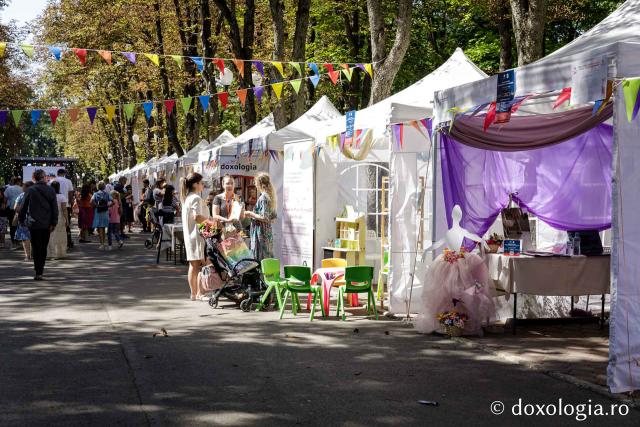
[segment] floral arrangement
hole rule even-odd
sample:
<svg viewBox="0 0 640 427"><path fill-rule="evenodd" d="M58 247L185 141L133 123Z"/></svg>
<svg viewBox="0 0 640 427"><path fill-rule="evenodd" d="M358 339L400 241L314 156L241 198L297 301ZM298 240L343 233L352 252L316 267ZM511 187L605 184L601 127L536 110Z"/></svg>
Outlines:
<svg viewBox="0 0 640 427"><path fill-rule="evenodd" d="M212 221L208 220L198 225L200 235L204 238L207 239L207 238L211 238L219 234L221 230L217 227L215 223Z"/></svg>
<svg viewBox="0 0 640 427"><path fill-rule="evenodd" d="M459 251L460 252L453 251L447 248L445 248L443 253L443 257L445 261L450 263L451 264L456 263L459 259L463 259L465 254L465 250L462 246Z"/></svg>
<svg viewBox="0 0 640 427"><path fill-rule="evenodd" d="M498 245L498 246L502 245L502 244L504 240L503 236L498 235L497 233L494 233L490 235L488 240L485 242L489 245Z"/></svg>
<svg viewBox="0 0 640 427"><path fill-rule="evenodd" d="M437 319L442 325L447 326L452 326L457 327L463 329L466 321L469 320L467 314L459 312L455 310L444 312L437 314Z"/></svg>

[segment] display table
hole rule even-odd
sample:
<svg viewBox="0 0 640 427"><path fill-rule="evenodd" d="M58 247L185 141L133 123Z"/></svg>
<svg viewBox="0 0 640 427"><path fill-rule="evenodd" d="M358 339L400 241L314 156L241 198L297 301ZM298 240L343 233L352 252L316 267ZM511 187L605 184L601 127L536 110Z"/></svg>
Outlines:
<svg viewBox="0 0 640 427"><path fill-rule="evenodd" d="M517 293L547 296L567 296L602 295L602 322L604 318L604 295L610 292L610 255L585 257L587 256L560 257L508 256L500 254L487 254L487 265L490 277L496 289L514 295L513 329L514 333L517 317Z"/></svg>
<svg viewBox="0 0 640 427"><path fill-rule="evenodd" d="M183 227L182 223L174 223L172 224L164 224L163 229L161 243L161 249L170 248L172 253L174 254L174 264L178 263L177 262L177 249L180 245L180 260L182 263L182 249L184 240Z"/></svg>

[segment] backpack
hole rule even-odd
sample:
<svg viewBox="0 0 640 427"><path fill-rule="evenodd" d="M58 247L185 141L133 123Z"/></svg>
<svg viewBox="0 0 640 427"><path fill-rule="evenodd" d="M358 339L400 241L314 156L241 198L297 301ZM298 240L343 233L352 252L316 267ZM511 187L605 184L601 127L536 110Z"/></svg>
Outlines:
<svg viewBox="0 0 640 427"><path fill-rule="evenodd" d="M96 208L97 212L102 213L107 211L108 209L108 203L106 199L102 196L101 196L97 198Z"/></svg>
<svg viewBox="0 0 640 427"><path fill-rule="evenodd" d="M153 194L153 191L150 187L145 193L143 202L148 205L152 205L151 206L155 205L155 202Z"/></svg>

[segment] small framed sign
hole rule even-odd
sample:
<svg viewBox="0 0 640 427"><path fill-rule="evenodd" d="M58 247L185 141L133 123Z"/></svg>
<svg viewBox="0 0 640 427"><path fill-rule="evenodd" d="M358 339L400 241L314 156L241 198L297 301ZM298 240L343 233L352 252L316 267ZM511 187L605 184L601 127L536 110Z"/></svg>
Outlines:
<svg viewBox="0 0 640 427"><path fill-rule="evenodd" d="M522 240L518 239L505 239L503 243L503 251L505 255L514 256L519 256L522 250Z"/></svg>

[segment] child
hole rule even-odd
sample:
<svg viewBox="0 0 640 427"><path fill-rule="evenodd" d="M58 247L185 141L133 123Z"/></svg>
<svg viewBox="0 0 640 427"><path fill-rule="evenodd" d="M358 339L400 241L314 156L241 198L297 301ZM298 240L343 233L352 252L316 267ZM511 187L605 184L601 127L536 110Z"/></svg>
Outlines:
<svg viewBox="0 0 640 427"><path fill-rule="evenodd" d="M120 223L122 212L122 205L120 199L120 195L118 191L112 190L110 194L112 201L109 207L108 213L109 213L108 242L108 250L112 250L112 236L115 236L116 240L118 243L118 248L122 248L123 242L120 232Z"/></svg>

